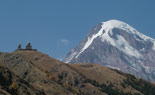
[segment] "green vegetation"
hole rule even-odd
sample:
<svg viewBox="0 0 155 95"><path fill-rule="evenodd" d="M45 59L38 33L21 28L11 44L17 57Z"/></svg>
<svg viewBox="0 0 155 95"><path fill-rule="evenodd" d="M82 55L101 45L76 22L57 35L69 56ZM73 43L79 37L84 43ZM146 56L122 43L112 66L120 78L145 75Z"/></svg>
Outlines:
<svg viewBox="0 0 155 95"><path fill-rule="evenodd" d="M91 80L87 79L87 83L88 82L97 87L101 88L101 91L107 93L109 95L133 95L131 92L126 93L122 91L121 91L115 87L113 85L111 82L107 85L103 83L101 84L100 84L96 81L95 80ZM139 95L141 94L135 93L134 95Z"/></svg>
<svg viewBox="0 0 155 95"><path fill-rule="evenodd" d="M128 74L126 75L127 79L125 80L124 81L125 84L129 85L135 89L139 91L145 95L155 95L155 86L151 85L150 83L145 81L146 80L138 79L137 79L133 76Z"/></svg>
<svg viewBox="0 0 155 95"><path fill-rule="evenodd" d="M121 83L122 87L126 88L127 84L128 85L142 93L142 94L147 95L155 95L155 86L154 85L150 85L152 84L142 79L137 79L135 76L128 74L123 73L117 70L113 70L115 71L120 74L127 77L127 80L126 78L122 84ZM137 95L139 94L134 94ZM112 70L114 69L110 69Z"/></svg>

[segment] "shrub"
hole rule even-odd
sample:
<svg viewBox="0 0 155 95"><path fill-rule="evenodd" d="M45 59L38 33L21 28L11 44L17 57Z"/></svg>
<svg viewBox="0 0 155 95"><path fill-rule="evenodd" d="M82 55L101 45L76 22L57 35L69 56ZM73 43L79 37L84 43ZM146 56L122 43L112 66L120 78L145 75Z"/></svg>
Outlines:
<svg viewBox="0 0 155 95"><path fill-rule="evenodd" d="M52 73L50 74L49 75L49 79L52 80L54 79L54 77Z"/></svg>
<svg viewBox="0 0 155 95"><path fill-rule="evenodd" d="M13 89L17 89L17 84L14 82L12 82L11 88Z"/></svg>

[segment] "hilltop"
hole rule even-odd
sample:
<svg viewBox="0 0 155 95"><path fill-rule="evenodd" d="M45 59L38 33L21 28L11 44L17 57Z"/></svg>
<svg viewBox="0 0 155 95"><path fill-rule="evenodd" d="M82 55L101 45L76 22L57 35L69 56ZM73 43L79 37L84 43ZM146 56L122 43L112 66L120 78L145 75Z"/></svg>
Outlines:
<svg viewBox="0 0 155 95"><path fill-rule="evenodd" d="M22 51L19 51L21 50L10 53L0 53L0 77L4 77L0 79L0 93L2 93L2 95L21 95L22 92L26 95L81 95L154 95L155 93L155 86L152 84L144 80L135 78L134 76L127 74L121 72L116 70L110 69L110 68L95 64L90 64L86 63L80 64L67 64L50 57L47 55L37 51L26 50ZM6 80L6 82L2 81Z"/></svg>

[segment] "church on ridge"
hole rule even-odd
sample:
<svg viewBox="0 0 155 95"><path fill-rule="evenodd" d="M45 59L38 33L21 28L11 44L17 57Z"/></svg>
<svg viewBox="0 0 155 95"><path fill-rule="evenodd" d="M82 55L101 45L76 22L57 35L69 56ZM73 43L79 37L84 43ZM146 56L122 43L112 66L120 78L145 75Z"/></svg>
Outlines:
<svg viewBox="0 0 155 95"><path fill-rule="evenodd" d="M29 41L25 48L24 50L21 45L21 44L18 45L17 50L18 51L27 51L25 50L37 51L37 49L32 49L31 43Z"/></svg>

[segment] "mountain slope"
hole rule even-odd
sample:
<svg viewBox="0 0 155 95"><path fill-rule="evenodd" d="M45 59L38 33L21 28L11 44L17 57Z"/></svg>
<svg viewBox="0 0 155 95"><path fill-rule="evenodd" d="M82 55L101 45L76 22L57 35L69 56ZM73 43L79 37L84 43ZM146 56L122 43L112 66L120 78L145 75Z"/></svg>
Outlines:
<svg viewBox="0 0 155 95"><path fill-rule="evenodd" d="M86 38L82 40L80 44L70 52L69 52L64 60L64 62L69 63L95 63L99 64L115 69L128 73L132 74L138 77L151 81L155 81L155 39L149 37L144 35L129 25L123 22L116 20L109 20L111 21L103 22L97 25L91 30Z"/></svg>
<svg viewBox="0 0 155 95"><path fill-rule="evenodd" d="M35 92L35 90L32 90L34 88L42 94L38 94L40 95L148 95L145 93L149 93L149 95L154 95L155 93L155 86L152 84L143 80L135 78L135 77L115 70L95 64L66 64L62 62L56 60L50 57L49 56L36 51L15 51L17 52L9 53L0 53L0 68L7 68L7 69L12 75L13 76L17 76L17 79L20 79L24 81L33 87L30 89ZM9 95L9 91L5 90L11 86L1 84L0 84L0 89L0 93L6 93L3 95ZM6 70L0 70L0 75L3 74L6 78L7 79L8 78L7 73L2 72ZM10 94L13 95L21 95L21 94L17 92L16 94ZM34 93L35 94L30 93L29 95L39 95ZM22 88L22 85L18 85L18 87ZM22 84L21 80L19 83ZM21 89L21 91L25 91L23 90ZM1 85L3 86L2 88Z"/></svg>
<svg viewBox="0 0 155 95"><path fill-rule="evenodd" d="M41 89L37 89L35 88L30 84L24 80L20 78L13 73L8 69L4 67L1 67L0 65L0 95L45 95L45 94Z"/></svg>

